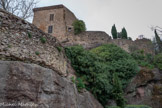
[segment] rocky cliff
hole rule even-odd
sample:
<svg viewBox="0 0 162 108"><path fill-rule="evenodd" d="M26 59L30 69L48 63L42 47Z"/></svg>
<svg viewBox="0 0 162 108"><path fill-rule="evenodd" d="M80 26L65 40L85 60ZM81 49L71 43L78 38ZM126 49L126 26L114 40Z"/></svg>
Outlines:
<svg viewBox="0 0 162 108"><path fill-rule="evenodd" d="M78 93L76 88L74 84L69 80L57 74L57 72L53 70L41 67L41 66L34 64L28 64L20 62L12 61L0 61L0 103L10 103L15 104L16 108L19 106L23 106L23 104L28 104L33 106L31 107L42 108L103 108L89 92Z"/></svg>
<svg viewBox="0 0 162 108"><path fill-rule="evenodd" d="M57 39L45 33L38 29L33 25L5 11L0 9L0 86L0 106L4 107L9 104L16 108L26 105L26 107L30 106L34 106L38 108L103 108L100 104L89 92L85 91L82 93L78 93L74 83L72 83L69 77L74 74L74 70L71 67L64 53L64 49Z"/></svg>
<svg viewBox="0 0 162 108"><path fill-rule="evenodd" d="M145 68L142 68L140 72L133 78L131 82L128 86L125 92L125 96L127 100L128 104L144 104L152 107L153 108L161 108L162 104L162 72L157 69L150 70Z"/></svg>

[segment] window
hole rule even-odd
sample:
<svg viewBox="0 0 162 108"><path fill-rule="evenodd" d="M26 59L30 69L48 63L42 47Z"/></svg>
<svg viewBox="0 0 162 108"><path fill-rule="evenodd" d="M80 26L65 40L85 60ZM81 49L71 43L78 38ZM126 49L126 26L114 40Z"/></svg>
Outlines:
<svg viewBox="0 0 162 108"><path fill-rule="evenodd" d="M49 26L48 29L48 33L52 33L53 31L53 26Z"/></svg>
<svg viewBox="0 0 162 108"><path fill-rule="evenodd" d="M54 14L50 14L50 21L53 21L54 19Z"/></svg>
<svg viewBox="0 0 162 108"><path fill-rule="evenodd" d="M71 27L68 27L68 30L69 32L73 30L72 29Z"/></svg>

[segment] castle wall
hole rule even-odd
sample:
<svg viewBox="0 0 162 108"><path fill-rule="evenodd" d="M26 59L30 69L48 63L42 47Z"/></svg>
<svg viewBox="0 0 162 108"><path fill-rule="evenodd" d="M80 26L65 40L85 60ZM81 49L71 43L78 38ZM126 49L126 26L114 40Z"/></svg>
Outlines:
<svg viewBox="0 0 162 108"><path fill-rule="evenodd" d="M39 11L39 10L34 12L34 16L33 23L35 25L42 30L47 33L48 33L48 26L52 25L53 27L53 32L54 33L50 34L56 37L60 40L61 40L61 38L65 36L66 32L66 29L64 15L64 8L60 8L56 9L44 10ZM50 14L54 14L54 20L52 21L50 21Z"/></svg>
<svg viewBox="0 0 162 108"><path fill-rule="evenodd" d="M66 26L72 26L73 22L77 20L76 16L68 9L67 8L63 8L65 9L65 20Z"/></svg>
<svg viewBox="0 0 162 108"><path fill-rule="evenodd" d="M61 43L65 46L69 46L78 45L82 45L84 48L89 49L96 47L103 44L108 43L111 39L111 38L107 33L100 31L88 31L81 33L77 35L72 34L68 36L67 40L66 40L63 42Z"/></svg>

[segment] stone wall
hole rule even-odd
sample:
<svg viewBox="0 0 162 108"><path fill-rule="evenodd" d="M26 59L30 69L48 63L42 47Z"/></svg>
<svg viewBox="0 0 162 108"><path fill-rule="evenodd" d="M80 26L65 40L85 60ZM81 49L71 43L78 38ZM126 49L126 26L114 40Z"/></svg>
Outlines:
<svg viewBox="0 0 162 108"><path fill-rule="evenodd" d="M108 43L111 39L111 37L107 34L105 32L99 31L87 31L85 32L84 32L78 35L73 35L75 34L68 35L67 39L66 40L62 42L63 46L69 46L78 45L82 45L84 48L89 49L96 47L103 44Z"/></svg>
<svg viewBox="0 0 162 108"><path fill-rule="evenodd" d="M43 31L47 33L48 33L48 28L49 26L53 26L53 33L50 34L55 37L59 40L62 41L66 39L67 37L68 32L70 32L70 33L73 32L73 28L72 24L76 19L77 21L77 19L73 13L68 9L65 6L61 5L54 5L56 6L51 6L47 7L37 8L33 9L34 13L34 15L33 24L35 25ZM50 14L54 14L54 20L52 21L50 21ZM69 28L71 28L71 30L69 31Z"/></svg>
<svg viewBox="0 0 162 108"><path fill-rule="evenodd" d="M145 39L139 39L134 41L125 39L112 39L110 43L112 43L120 47L126 51L128 52L132 52L138 50L142 50L146 53L149 53L153 55L155 54L153 45L151 41L152 40L147 39L143 38Z"/></svg>
<svg viewBox="0 0 162 108"><path fill-rule="evenodd" d="M39 9L34 9L34 15L33 24L39 28L46 33L48 33L48 26L53 26L53 33L51 33L51 35L56 37L60 40L65 37L66 32L65 17L64 8L63 6L59 8L53 8L45 9L49 7L44 7L44 9L38 8ZM54 20L52 21L50 21L50 14L54 14ZM55 7L57 7L56 5Z"/></svg>
<svg viewBox="0 0 162 108"><path fill-rule="evenodd" d="M63 49L61 45L56 38L50 35L49 35L38 29L33 25L10 14L0 9L0 59L2 60L6 59L11 60L19 60L27 62L32 62L52 69L57 71L60 74L64 76L68 75L67 74L67 61L63 51ZM45 39L45 43L42 42L43 39ZM61 50L62 48L62 52Z"/></svg>

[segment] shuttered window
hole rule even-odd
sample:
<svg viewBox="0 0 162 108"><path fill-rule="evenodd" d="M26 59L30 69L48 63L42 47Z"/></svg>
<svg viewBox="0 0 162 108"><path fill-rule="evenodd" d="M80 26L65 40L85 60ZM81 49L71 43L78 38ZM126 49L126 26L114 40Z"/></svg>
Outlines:
<svg viewBox="0 0 162 108"><path fill-rule="evenodd" d="M53 26L49 26L48 29L48 33L52 33L53 31Z"/></svg>
<svg viewBox="0 0 162 108"><path fill-rule="evenodd" d="M54 19L54 14L50 14L50 21L53 21Z"/></svg>

